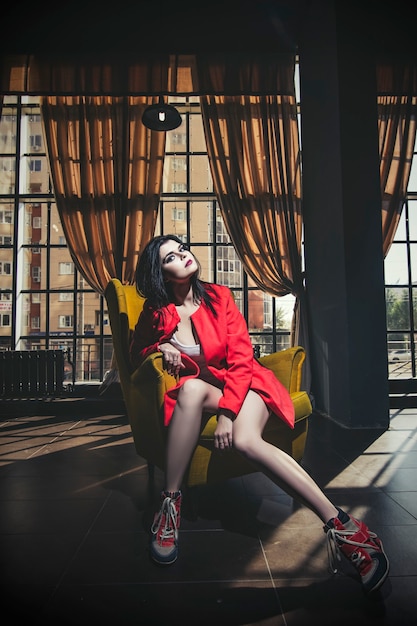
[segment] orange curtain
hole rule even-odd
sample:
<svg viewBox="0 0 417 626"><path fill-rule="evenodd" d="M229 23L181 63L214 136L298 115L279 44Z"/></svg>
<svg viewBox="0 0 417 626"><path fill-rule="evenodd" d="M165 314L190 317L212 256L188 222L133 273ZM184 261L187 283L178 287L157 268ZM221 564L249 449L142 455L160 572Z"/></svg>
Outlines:
<svg viewBox="0 0 417 626"><path fill-rule="evenodd" d="M66 240L73 260L80 273L94 290L102 294L110 278L117 277L123 282L132 284L138 256L141 249L154 234L160 195L165 149L165 134L148 131L141 122L142 110L157 99L147 97L81 96L48 96L41 99L41 109L54 193Z"/></svg>
<svg viewBox="0 0 417 626"><path fill-rule="evenodd" d="M416 129L417 97L407 96L378 96L378 122L380 153L380 172L382 203L382 224L384 257L388 254L397 229L405 199L411 167L416 135Z"/></svg>
<svg viewBox="0 0 417 626"><path fill-rule="evenodd" d="M406 195L411 168L417 128L417 67L402 65L381 65L377 67L378 103L378 121L380 164L380 173L382 204L382 228L384 257L388 254L399 223Z"/></svg>
<svg viewBox="0 0 417 626"><path fill-rule="evenodd" d="M301 264L302 218L301 207L301 177L297 117L295 96L202 96L201 101L204 127L214 186L228 232L249 276L263 290L275 296L282 296L292 292L297 298L303 298L304 291Z"/></svg>

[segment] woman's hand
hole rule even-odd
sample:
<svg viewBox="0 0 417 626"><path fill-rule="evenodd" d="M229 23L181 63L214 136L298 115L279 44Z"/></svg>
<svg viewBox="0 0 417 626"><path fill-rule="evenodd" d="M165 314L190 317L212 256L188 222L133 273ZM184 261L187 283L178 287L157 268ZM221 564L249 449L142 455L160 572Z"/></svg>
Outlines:
<svg viewBox="0 0 417 626"><path fill-rule="evenodd" d="M214 434L214 444L215 448L221 451L231 449L233 444L233 422L230 418L223 414L219 412L217 424Z"/></svg>
<svg viewBox="0 0 417 626"><path fill-rule="evenodd" d="M166 343L159 344L159 351L163 354L164 365L167 372L175 376L179 374L180 369L184 368L185 366L182 362L181 356L181 352L170 343L166 341Z"/></svg>

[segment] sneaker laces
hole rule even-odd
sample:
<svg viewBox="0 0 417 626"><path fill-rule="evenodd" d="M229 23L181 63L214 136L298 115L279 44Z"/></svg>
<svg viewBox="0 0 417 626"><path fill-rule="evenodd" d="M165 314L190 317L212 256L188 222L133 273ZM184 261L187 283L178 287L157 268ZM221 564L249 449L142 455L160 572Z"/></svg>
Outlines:
<svg viewBox="0 0 417 626"><path fill-rule="evenodd" d="M159 536L160 542L174 539L177 531L177 511L174 502L170 496L165 497L159 512L156 517L152 525L151 530L152 534Z"/></svg>
<svg viewBox="0 0 417 626"><path fill-rule="evenodd" d="M327 548L329 564L329 568L332 573L336 574L338 570L336 561L340 561L342 560L340 544L348 544L355 547L362 548L368 551L371 546L367 543L363 543L348 539L347 537L357 534L358 530L340 530L333 528L329 528L326 533L327 539ZM363 562L366 558L364 554L357 552L349 557L359 570L362 566ZM368 530L369 539L373 539L378 538L376 534Z"/></svg>

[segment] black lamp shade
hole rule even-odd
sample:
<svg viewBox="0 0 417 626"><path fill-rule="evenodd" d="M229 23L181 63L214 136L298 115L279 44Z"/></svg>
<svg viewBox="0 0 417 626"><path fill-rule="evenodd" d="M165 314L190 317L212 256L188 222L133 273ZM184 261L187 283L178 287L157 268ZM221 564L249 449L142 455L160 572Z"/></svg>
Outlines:
<svg viewBox="0 0 417 626"><path fill-rule="evenodd" d="M181 116L175 107L172 106L163 102L163 98L160 98L159 104L151 105L144 110L142 117L142 122L148 129L159 131L167 131L172 130L180 126L182 122Z"/></svg>

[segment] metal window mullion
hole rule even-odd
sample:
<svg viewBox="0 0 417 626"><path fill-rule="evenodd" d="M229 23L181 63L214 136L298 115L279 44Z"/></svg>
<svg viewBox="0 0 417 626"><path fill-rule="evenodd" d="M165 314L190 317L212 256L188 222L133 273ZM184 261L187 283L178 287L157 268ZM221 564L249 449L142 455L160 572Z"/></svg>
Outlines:
<svg viewBox="0 0 417 626"><path fill-rule="evenodd" d="M244 269L243 270L243 294L242 292L243 298L243 314L249 329L249 315L248 282L248 278L246 273Z"/></svg>
<svg viewBox="0 0 417 626"><path fill-rule="evenodd" d="M408 294L409 318L410 322L409 333L411 357L412 377L414 378L416 374L415 352L414 337L414 321L413 298L412 273L411 264L411 250L409 226L409 210L407 198L404 204L404 209L406 212L405 226L406 232L406 243L407 261L408 283Z"/></svg>
<svg viewBox="0 0 417 626"><path fill-rule="evenodd" d="M74 263L74 275L73 289L74 293L73 304L73 338L72 345L73 343L72 354L72 358L75 375L75 379L77 379L78 367L77 358L77 335L78 313L78 288L77 284L78 280L78 273L76 267Z"/></svg>
<svg viewBox="0 0 417 626"><path fill-rule="evenodd" d="M104 378L104 320L104 298L102 294L100 294L100 325L99 348L99 376L102 381Z"/></svg>
<svg viewBox="0 0 417 626"><path fill-rule="evenodd" d="M51 240L50 236L51 220L51 203L49 200L47 203L46 246L46 279L45 308L45 340L46 348L49 349L51 341L50 334L50 314L51 308L50 304L51 292L51 279L50 275L51 261Z"/></svg>
<svg viewBox="0 0 417 626"><path fill-rule="evenodd" d="M212 203L212 247L211 245L212 251L213 275L213 282L217 283L217 222L217 200L214 199Z"/></svg>
<svg viewBox="0 0 417 626"><path fill-rule="evenodd" d="M21 132L21 110L22 112L21 96L18 95L16 105L16 132L15 155L15 184L13 198L13 248L12 271L12 299L11 332L11 349L16 349L17 333L17 283L18 261L18 243L19 223L19 199L20 177L20 154Z"/></svg>

